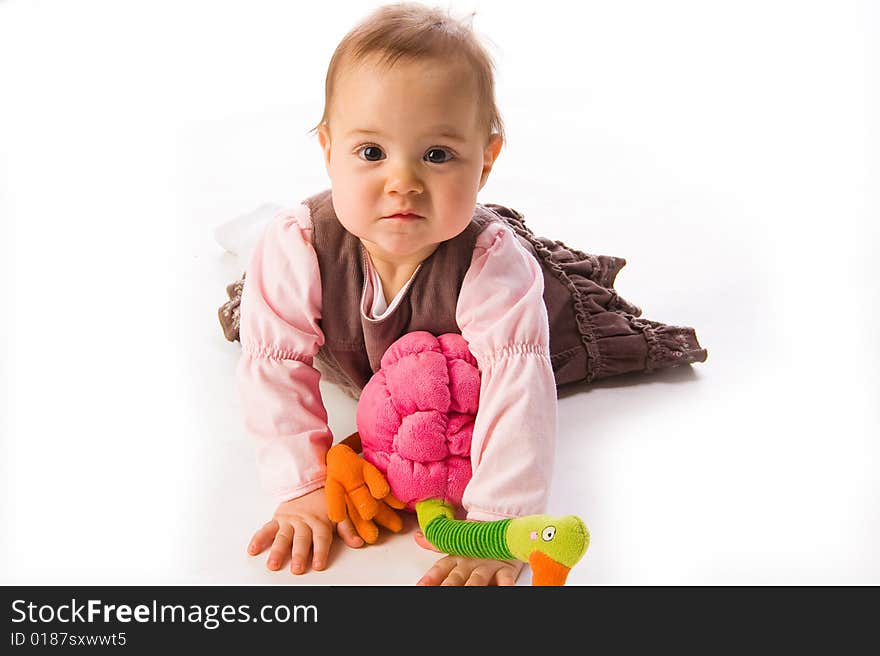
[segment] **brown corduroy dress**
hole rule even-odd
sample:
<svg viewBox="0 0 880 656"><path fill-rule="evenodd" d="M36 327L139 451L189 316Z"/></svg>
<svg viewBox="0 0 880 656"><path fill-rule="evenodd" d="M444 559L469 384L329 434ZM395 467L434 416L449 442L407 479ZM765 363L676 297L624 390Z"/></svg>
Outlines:
<svg viewBox="0 0 880 656"><path fill-rule="evenodd" d="M557 241L535 236L526 226L522 213L497 204L477 204L470 224L461 234L443 243L422 264L395 310L381 321L367 321L361 314L360 303L366 271L365 251L357 238L346 230L335 216L330 189L305 199L314 225L313 245L318 258L322 287L322 316L319 323L326 340L314 359L323 376L356 398L374 372L379 369L382 355L393 342L408 332L424 330L436 335L461 332L455 320L459 291L472 259L476 238L489 222L504 221L516 234L522 246L540 262L544 275L544 301L549 319L550 357L557 388L570 383L589 382L629 372L646 372L707 360L707 351L699 345L694 328L669 325L641 318L641 309L620 297L613 288L614 279L626 262L623 258L583 253ZM225 337L230 341L238 340L239 313L244 277L226 287L229 300L220 307L218 315Z"/></svg>

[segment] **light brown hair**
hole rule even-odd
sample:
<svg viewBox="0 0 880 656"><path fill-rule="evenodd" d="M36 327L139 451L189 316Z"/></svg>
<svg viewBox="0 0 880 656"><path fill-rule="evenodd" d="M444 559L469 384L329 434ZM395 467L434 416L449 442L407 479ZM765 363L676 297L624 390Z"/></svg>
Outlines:
<svg viewBox="0 0 880 656"><path fill-rule="evenodd" d="M331 59L326 76L324 112L320 122L309 133L314 133L323 124L329 125L329 116L335 81L339 72L345 64L372 55L379 55L378 64L389 69L400 59L436 59L440 61L458 60L465 62L473 73L476 84L481 123L486 129L485 136L487 140L494 133L498 133L506 144L504 125L495 101L494 80L494 61L473 30L472 26L442 10L410 2L383 5L362 20L339 43Z"/></svg>

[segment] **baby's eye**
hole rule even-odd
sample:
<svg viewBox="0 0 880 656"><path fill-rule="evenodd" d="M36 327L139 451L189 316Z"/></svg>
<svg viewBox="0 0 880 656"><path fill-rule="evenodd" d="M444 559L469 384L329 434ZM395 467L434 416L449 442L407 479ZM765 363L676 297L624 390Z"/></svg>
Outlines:
<svg viewBox="0 0 880 656"><path fill-rule="evenodd" d="M430 149L426 155L426 156L431 163L443 163L447 162L453 158L452 154L444 148L435 148ZM448 157L444 158L439 161L431 158L431 153L445 153ZM444 157L441 154L440 157Z"/></svg>
<svg viewBox="0 0 880 656"><path fill-rule="evenodd" d="M357 150L362 153L367 161L375 162L380 160L382 151L378 146L372 145L365 145Z"/></svg>
<svg viewBox="0 0 880 656"><path fill-rule="evenodd" d="M455 158L450 152L444 148L435 147L430 149L426 154L426 159L431 163L445 163ZM370 162L377 162L384 158L380 147L373 145L366 145L360 147L356 152L361 154L362 158Z"/></svg>
<svg viewBox="0 0 880 656"><path fill-rule="evenodd" d="M542 539L545 541L552 541L554 537L557 529L553 526L548 526L543 529L542 534Z"/></svg>

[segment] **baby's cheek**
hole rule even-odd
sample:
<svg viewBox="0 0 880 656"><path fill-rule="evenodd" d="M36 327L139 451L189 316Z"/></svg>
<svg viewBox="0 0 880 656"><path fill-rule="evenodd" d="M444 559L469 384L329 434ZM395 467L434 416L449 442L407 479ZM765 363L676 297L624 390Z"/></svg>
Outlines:
<svg viewBox="0 0 880 656"><path fill-rule="evenodd" d="M363 218L375 204L375 199L371 198L368 190L354 179L349 179L344 175L332 178L332 198L334 210L343 225L350 224L354 227L363 222Z"/></svg>
<svg viewBox="0 0 880 656"><path fill-rule="evenodd" d="M468 226L473 216L474 206L476 202L475 198L471 199L470 204L460 202L467 194L461 194L461 198L456 199L455 206L448 208L444 215L445 217L443 222L446 234L445 238L451 238L456 236L465 230Z"/></svg>
<svg viewBox="0 0 880 656"><path fill-rule="evenodd" d="M349 198L343 197L337 199L334 191L334 210L340 222L346 230L356 236L363 237L363 229L365 222L362 217L364 205L354 202L349 202Z"/></svg>

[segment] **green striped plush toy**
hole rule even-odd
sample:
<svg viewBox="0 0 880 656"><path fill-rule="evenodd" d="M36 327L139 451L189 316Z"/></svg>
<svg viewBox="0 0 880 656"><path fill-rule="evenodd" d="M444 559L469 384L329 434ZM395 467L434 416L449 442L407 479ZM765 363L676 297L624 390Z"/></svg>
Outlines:
<svg viewBox="0 0 880 656"><path fill-rule="evenodd" d="M563 586L570 570L584 555L590 543L589 530L578 516L553 517L546 515L532 515L519 518L482 522L477 521L455 520L453 507L439 499L429 499L416 503L416 511L419 524L426 539L441 552L469 557L505 560L515 559L529 563L533 571L532 586Z"/></svg>

